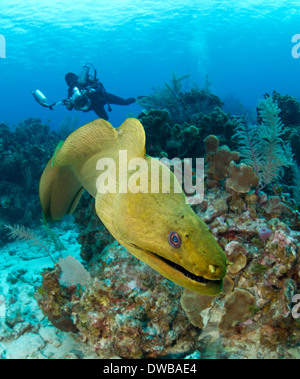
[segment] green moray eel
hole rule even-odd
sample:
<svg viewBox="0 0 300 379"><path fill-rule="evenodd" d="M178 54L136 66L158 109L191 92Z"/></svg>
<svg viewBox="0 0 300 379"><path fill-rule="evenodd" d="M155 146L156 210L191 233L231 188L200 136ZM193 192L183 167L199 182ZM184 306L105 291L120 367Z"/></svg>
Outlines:
<svg viewBox="0 0 300 379"><path fill-rule="evenodd" d="M43 211L47 219L58 220L65 215L73 212L84 188L95 198L95 208L99 217L110 232L130 253L150 266L165 277L183 287L206 295L217 296L222 290L224 277L227 271L225 254L214 238L208 227L194 212L188 203L178 181L168 168L157 159L147 156L145 152L145 134L142 124L136 119L128 119L118 128L113 128L111 124L101 118L81 127L71 134L63 144L59 145L44 171L40 183L40 199ZM106 183L110 183L117 191L99 191L99 177L106 175ZM121 152L126 152L126 161L137 160L138 166L124 171L124 162L120 160ZM135 193L128 188L133 182L140 185L143 178L144 187ZM114 164L110 170L99 163L108 158ZM170 191L163 191L164 181L169 174ZM150 190L154 184L158 185L158 190ZM153 176L154 171L159 175ZM135 176L139 173L139 179Z"/></svg>

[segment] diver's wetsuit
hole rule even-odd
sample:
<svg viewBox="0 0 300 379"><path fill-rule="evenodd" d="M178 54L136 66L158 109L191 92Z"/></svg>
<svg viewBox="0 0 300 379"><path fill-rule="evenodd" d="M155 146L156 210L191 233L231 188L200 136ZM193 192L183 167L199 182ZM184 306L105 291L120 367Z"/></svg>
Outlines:
<svg viewBox="0 0 300 379"><path fill-rule="evenodd" d="M92 110L96 113L98 117L107 120L109 118L103 106L111 104L122 105L129 105L135 102L135 98L124 99L115 95L106 92L102 84L99 81L99 85L95 86L95 91L88 95L91 101L91 105L88 109L83 111L86 112ZM68 94L68 98L72 98L74 87L78 87L80 91L81 90L86 88L86 86L82 86L77 82L69 83ZM71 104L67 106L67 109L72 110L74 105Z"/></svg>

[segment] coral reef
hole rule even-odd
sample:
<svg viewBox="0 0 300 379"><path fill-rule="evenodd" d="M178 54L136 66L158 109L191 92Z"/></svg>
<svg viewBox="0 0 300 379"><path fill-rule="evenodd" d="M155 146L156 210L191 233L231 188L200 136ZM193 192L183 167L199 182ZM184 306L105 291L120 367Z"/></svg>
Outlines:
<svg viewBox="0 0 300 379"><path fill-rule="evenodd" d="M224 305L225 313L222 317L219 324L219 328L221 332L226 332L234 330L235 325L248 319L251 317L251 308L255 303L255 298L250 292L245 290L237 289L230 294L227 299Z"/></svg>
<svg viewBox="0 0 300 379"><path fill-rule="evenodd" d="M144 126L147 134L146 147L148 153L155 156L186 157L200 157L204 155L203 140L210 134L215 133L222 143L231 146L235 145L231 140L234 130L239 123L239 119L223 112L221 100L207 89L200 89L196 84L188 91L182 91L182 81L186 76L178 78L174 73L170 84L166 83L164 88L155 89L153 95L142 98L139 102L144 108L138 117L141 122Z"/></svg>
<svg viewBox="0 0 300 379"><path fill-rule="evenodd" d="M279 115L281 119L284 124L285 125L292 128L298 128L300 124L300 105L296 98L293 97L289 95L282 95L276 91L274 90L271 97L272 97L273 101L277 102L278 105L280 109L280 111ZM270 97L269 93L264 95L265 98Z"/></svg>
<svg viewBox="0 0 300 379"><path fill-rule="evenodd" d="M198 317L200 327L206 319L205 328L210 330L211 326L217 324L223 345L230 350L237 351L238 347L242 348L247 355L257 357L264 353L264 349L269 349L270 356L279 357L283 354L287 345L291 347L291 356L293 356L293 347L299 346L300 338L300 324L291 315L292 305L291 300L294 294L299 293L300 288L299 271L300 233L290 229L283 221L298 217L298 212L288 208L278 197L274 203L274 197L268 198L264 193L258 196L253 194L235 196L225 191L214 189L197 208L197 213L209 224L212 231L222 245L231 264L228 269L227 281L231 283L228 290L228 285L224 286L223 294L214 300L211 306L202 311L203 317ZM198 296L195 294L195 310L198 305ZM295 228L296 223L290 227ZM190 308L192 302L190 297Z"/></svg>
<svg viewBox="0 0 300 379"><path fill-rule="evenodd" d="M53 265L45 250L31 244L27 241L13 241L1 249L0 260L0 359L94 359L98 356L85 344L80 341L76 333L60 331L49 322L39 307L34 294L42 284L41 270L45 269L46 274L48 267ZM80 249L77 240L78 235L74 223L64 221L53 229L66 246L68 253L78 258ZM55 250L54 246L50 246L51 254L57 262L60 256ZM44 230L40 227L35 229L38 238L43 238Z"/></svg>
<svg viewBox="0 0 300 379"><path fill-rule="evenodd" d="M173 72L171 81L165 83L163 87L154 88L152 95L142 97L137 101L141 106L147 110L154 109L167 109L169 112L172 119L175 123L191 122L194 117L200 114L212 112L215 107L222 107L222 102L218 97L210 92L207 84L204 89L200 89L196 83L189 91L183 91L182 89L184 80L190 76L188 75L178 76Z"/></svg>
<svg viewBox="0 0 300 379"><path fill-rule="evenodd" d="M226 181L226 185L233 190L237 192L244 193L248 193L252 187L258 187L258 177L254 172L252 167L248 166L243 163L237 165L232 161L229 166L228 178Z"/></svg>
<svg viewBox="0 0 300 379"><path fill-rule="evenodd" d="M289 95L282 95L276 91L273 91L272 98L278 105L280 111L279 115L283 123L286 127L286 133L282 137L285 141L289 142L295 155L295 158L298 163L300 162L300 148L299 144L300 136L300 104L297 99ZM270 97L270 94L265 94L264 98Z"/></svg>
<svg viewBox="0 0 300 379"><path fill-rule="evenodd" d="M258 184L257 191L262 190L272 183L278 181L283 177L284 171L284 167L288 167L292 165L293 155L291 145L282 139L282 135L287 131L279 116L280 110L277 104L271 97L268 97L259 103L258 110L260 120L260 124L254 125L248 125L246 120L239 125L234 136L239 141L239 150L246 164L252 167L254 172L258 178Z"/></svg>
<svg viewBox="0 0 300 379"><path fill-rule="evenodd" d="M67 287L60 285L59 278L61 274L59 266L54 272L48 269L44 271L42 275L43 279L43 285L39 289L35 296L39 306L52 324L58 329L63 331L70 332L68 331L76 332L77 330L76 326L71 318L71 312L72 308L70 301L73 294L78 301L78 296L76 296L76 286Z"/></svg>
<svg viewBox="0 0 300 379"><path fill-rule="evenodd" d="M79 336L91 346L103 358L119 357L124 358L160 357L172 354L182 355L193 351L195 347L199 330L190 324L180 306L179 299L182 291L180 287L157 274L152 269L133 257L115 241L106 246L102 253L95 256L89 265L91 274L94 280L79 297L75 286L68 287L59 285L60 273L58 269L43 274L43 284L38 293L40 307L54 325L63 330L67 328L73 330L78 329Z"/></svg>
<svg viewBox="0 0 300 379"><path fill-rule="evenodd" d="M300 206L300 165L299 167L295 161L293 167L294 181L293 192L293 196L296 206Z"/></svg>
<svg viewBox="0 0 300 379"><path fill-rule="evenodd" d="M219 147L219 139L213 135L209 135L204 141L206 148L206 165L207 163L206 171L208 176L213 180L221 180L225 179L228 175L230 167L231 162L238 162L240 158L240 154L237 152L231 152L227 145Z"/></svg>
<svg viewBox="0 0 300 379"><path fill-rule="evenodd" d="M48 160L59 139L58 135L50 131L48 125L42 124L39 119L30 118L19 124L13 132L6 123L0 123L0 175L1 179L0 184L0 212L1 216L0 225L17 223L27 226L31 226L39 221L41 214L38 195L39 180L44 166ZM3 231L0 240L7 240Z"/></svg>

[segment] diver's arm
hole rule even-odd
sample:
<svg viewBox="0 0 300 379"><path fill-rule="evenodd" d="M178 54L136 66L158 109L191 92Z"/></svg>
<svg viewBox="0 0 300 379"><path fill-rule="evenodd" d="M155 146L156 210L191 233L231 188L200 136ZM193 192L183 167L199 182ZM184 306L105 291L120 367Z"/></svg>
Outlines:
<svg viewBox="0 0 300 379"><path fill-rule="evenodd" d="M73 108L73 104L70 98L69 98L65 100L64 99L63 103L70 112Z"/></svg>

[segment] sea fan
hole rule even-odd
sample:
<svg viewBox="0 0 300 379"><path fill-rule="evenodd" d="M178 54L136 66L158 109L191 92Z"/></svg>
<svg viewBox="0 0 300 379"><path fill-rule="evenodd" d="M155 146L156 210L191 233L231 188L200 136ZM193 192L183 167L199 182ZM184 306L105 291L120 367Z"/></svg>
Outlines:
<svg viewBox="0 0 300 379"><path fill-rule="evenodd" d="M246 164L252 167L257 176L260 178L262 174L264 163L264 159L259 141L258 132L257 134L258 129L256 125L251 125L245 120L239 124L235 131L233 138L237 140L239 144L239 152L243 159Z"/></svg>
<svg viewBox="0 0 300 379"><path fill-rule="evenodd" d="M278 180L282 177L284 172L283 168L292 165L293 155L290 144L287 143L280 137L285 133L283 124L279 116L280 110L276 102L274 102L270 96L258 104L259 114L263 122L258 125L250 125L244 120L237 129L234 136L238 141L240 145L239 151L246 164L250 165L259 178L259 183L257 191L261 190L276 180Z"/></svg>
<svg viewBox="0 0 300 379"><path fill-rule="evenodd" d="M263 188L274 181L280 179L284 173L283 167L291 166L293 162L293 153L290 144L283 141L281 137L285 132L284 129L284 125L279 116L280 110L276 102L273 101L271 97L269 97L259 103L259 114L263 121L258 128L258 134L262 153L264 157L264 165L262 175L262 180Z"/></svg>
<svg viewBox="0 0 300 379"><path fill-rule="evenodd" d="M9 229L9 238L12 239L16 239L23 242L27 241L31 243L32 245L37 246L45 250L47 254L50 258L55 265L55 262L52 257L48 249L43 242L41 242L34 232L29 228L27 228L22 225L13 225L15 226L8 225L4 225L5 228Z"/></svg>
<svg viewBox="0 0 300 379"><path fill-rule="evenodd" d="M67 286L77 285L78 284L82 286L86 286L91 279L91 277L89 273L79 261L70 255L64 258L60 258L59 263L62 273L60 280L61 283Z"/></svg>

